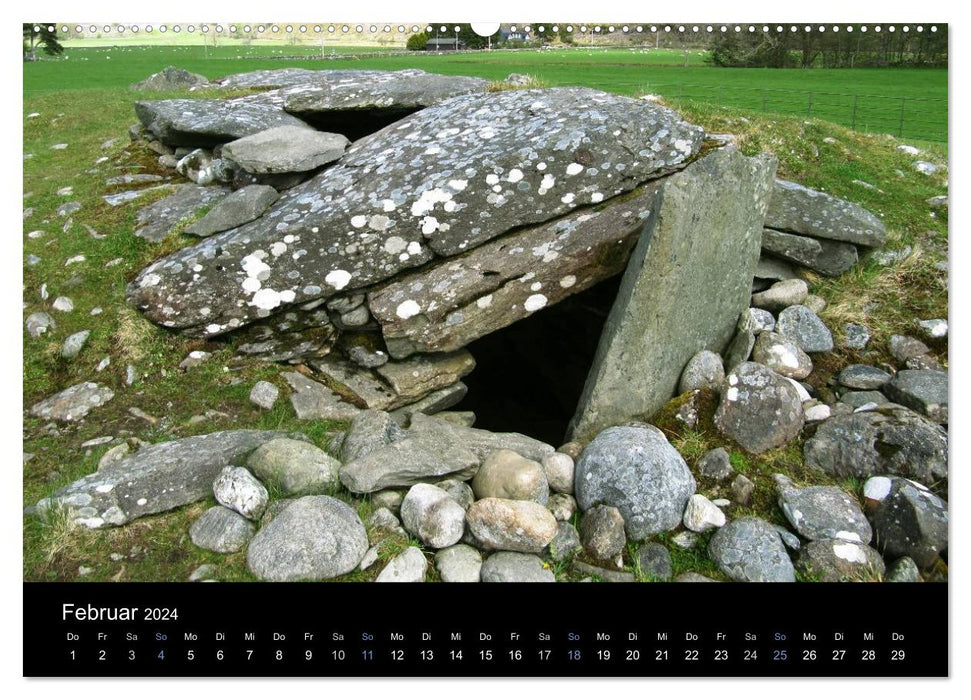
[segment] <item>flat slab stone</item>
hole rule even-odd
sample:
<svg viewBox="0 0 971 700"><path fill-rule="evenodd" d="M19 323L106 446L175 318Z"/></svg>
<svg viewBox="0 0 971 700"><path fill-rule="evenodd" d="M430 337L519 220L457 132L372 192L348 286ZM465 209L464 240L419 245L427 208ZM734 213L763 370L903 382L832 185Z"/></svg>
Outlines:
<svg viewBox="0 0 971 700"><path fill-rule="evenodd" d="M322 384L296 372L281 373L294 392L291 396L291 401L298 418L302 420L351 420L360 412L360 408L343 400L340 396Z"/></svg>
<svg viewBox="0 0 971 700"><path fill-rule="evenodd" d="M381 447L344 465L340 471L340 479L346 488L355 493L372 493L383 489L413 485L425 481L437 481L446 476L456 474L464 479L470 477L482 461L467 447L447 439L427 437L409 437Z"/></svg>
<svg viewBox="0 0 971 700"><path fill-rule="evenodd" d="M231 229L255 219L262 215L280 196L273 187L253 184L239 189L225 197L202 217L185 228L185 233L203 237Z"/></svg>
<svg viewBox="0 0 971 700"><path fill-rule="evenodd" d="M222 187L207 187L195 185L182 185L172 195L140 209L137 215L135 235L153 242L159 242L180 226L201 211L217 203L229 194L230 189ZM151 295L151 289L162 279L159 274L145 276L140 280L144 287ZM169 268L162 268L162 275L182 263L175 263Z"/></svg>
<svg viewBox="0 0 971 700"><path fill-rule="evenodd" d="M777 179L774 184L770 203L765 219L765 226L773 229L872 247L882 246L886 241L886 230L884 224L872 213L856 204L816 191L793 182Z"/></svg>
<svg viewBox="0 0 971 700"><path fill-rule="evenodd" d="M700 148L704 132L663 107L586 88L556 88L460 96L427 108L355 142L337 164L287 192L262 218L165 257L143 270L128 288L129 301L143 310L152 321L180 329L195 328L203 336L215 335L260 318L284 305L305 303L385 280L400 271L463 252L520 227L540 223L630 191L642 183L681 168Z"/></svg>
<svg viewBox="0 0 971 700"><path fill-rule="evenodd" d="M652 213L629 262L617 298L605 324L598 349L570 428L571 439L587 439L607 426L619 424L633 416L651 416L674 395L683 369L693 355L703 349L721 352L733 337L740 313L749 307L751 281L759 256L763 218L777 161L769 157L748 158L737 152L725 150L712 153L665 179L659 204Z"/></svg>
<svg viewBox="0 0 971 700"><path fill-rule="evenodd" d="M93 409L102 406L114 397L114 392L109 388L93 382L84 382L64 390L33 405L30 410L31 415L39 418L70 422L82 419Z"/></svg>
<svg viewBox="0 0 971 700"><path fill-rule="evenodd" d="M222 157L235 163L248 173L260 175L311 171L339 159L350 142L344 135L321 132L304 126L284 125L258 132L226 144L222 150Z"/></svg>
<svg viewBox="0 0 971 700"><path fill-rule="evenodd" d="M858 263L858 253L855 245L788 233L765 228L762 237L762 249L784 259L798 264L828 276L838 276Z"/></svg>
<svg viewBox="0 0 971 700"><path fill-rule="evenodd" d="M412 403L438 390L452 386L475 368L475 360L467 350L463 349L452 353L417 356L403 361L386 363L375 371L390 385L401 401Z"/></svg>
<svg viewBox="0 0 971 700"><path fill-rule="evenodd" d="M542 462L543 457L556 451L552 446L530 437L517 433L496 433L486 430L456 425L437 417L420 414L413 414L409 433L418 436L438 436L463 445L474 453L481 462L492 452L502 449L510 450L529 460Z"/></svg>
<svg viewBox="0 0 971 700"><path fill-rule="evenodd" d="M392 72L378 71L317 71L306 87L288 94L284 103L286 111L316 124L331 113L349 111L361 112L380 110L418 110L459 95L484 92L490 83L487 79L465 76L451 76L427 73L420 70L410 69Z"/></svg>
<svg viewBox="0 0 971 700"><path fill-rule="evenodd" d="M295 436L281 431L232 430L191 437L143 447L132 455L102 466L98 471L56 491L53 497L38 502L38 508L45 509L55 506L68 507L73 521L86 527L95 528L124 524L137 518L173 509L210 497L216 477L224 467L230 464L242 464L250 453L262 444L276 438Z"/></svg>
<svg viewBox="0 0 971 700"><path fill-rule="evenodd" d="M949 396L948 391L948 372L932 370L900 370L882 390L890 400L918 411L937 423L947 424Z"/></svg>
<svg viewBox="0 0 971 700"><path fill-rule="evenodd" d="M171 147L210 147L278 126L307 126L303 121L284 111L279 103L274 103L273 96L264 94L228 99L177 99L136 102L134 106L137 117L147 130L163 143Z"/></svg>
<svg viewBox="0 0 971 700"><path fill-rule="evenodd" d="M533 226L478 247L468 253L442 262L418 272L402 275L368 293L368 306L379 323L390 354L401 358L416 352L452 351L622 272L644 224L657 203L657 186L647 185L631 199L605 205L602 209L584 210L538 226Z"/></svg>

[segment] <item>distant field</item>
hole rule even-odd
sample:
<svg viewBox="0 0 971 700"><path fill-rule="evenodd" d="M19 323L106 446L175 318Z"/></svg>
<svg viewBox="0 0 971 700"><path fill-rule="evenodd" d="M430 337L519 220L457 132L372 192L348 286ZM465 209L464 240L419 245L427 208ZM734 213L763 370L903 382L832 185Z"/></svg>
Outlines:
<svg viewBox="0 0 971 700"><path fill-rule="evenodd" d="M265 45L223 45L205 48L196 36L197 45L69 48L64 59L24 64L24 97L54 90L125 87L166 66L175 65L214 78L236 72L279 67L400 69L412 67L447 74L466 74L500 80L513 72L528 73L551 86L583 85L629 95L656 93L673 102L705 102L765 112L820 118L861 130L920 140L947 141L947 69L723 69L706 65L703 52L660 49L567 49L462 53L453 55L394 51L382 56L355 56L362 51L370 53L381 50L378 46L358 47L324 43L324 60L309 60L321 56L321 46L269 43Z"/></svg>

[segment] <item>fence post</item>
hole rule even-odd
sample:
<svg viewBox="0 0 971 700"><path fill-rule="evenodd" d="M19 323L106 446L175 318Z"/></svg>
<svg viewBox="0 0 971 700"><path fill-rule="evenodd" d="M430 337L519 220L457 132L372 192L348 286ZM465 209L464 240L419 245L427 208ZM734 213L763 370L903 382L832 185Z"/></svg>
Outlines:
<svg viewBox="0 0 971 700"><path fill-rule="evenodd" d="M807 117L811 117L812 113L813 99L813 93L809 91Z"/></svg>
<svg viewBox="0 0 971 700"><path fill-rule="evenodd" d="M854 98L851 125L851 129L856 130L856 121L858 102L858 95L854 95Z"/></svg>
<svg viewBox="0 0 971 700"><path fill-rule="evenodd" d="M765 88L763 88L762 91L762 112L764 113L766 112L767 100L767 94Z"/></svg>
<svg viewBox="0 0 971 700"><path fill-rule="evenodd" d="M898 138L902 137L903 128L904 122L904 111L906 98L901 98L900 118L899 125L898 134Z"/></svg>

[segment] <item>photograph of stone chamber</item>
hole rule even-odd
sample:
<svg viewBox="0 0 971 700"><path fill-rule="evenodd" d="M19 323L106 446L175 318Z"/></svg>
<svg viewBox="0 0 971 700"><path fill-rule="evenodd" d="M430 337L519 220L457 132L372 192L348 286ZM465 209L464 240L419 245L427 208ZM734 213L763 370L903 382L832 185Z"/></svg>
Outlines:
<svg viewBox="0 0 971 700"><path fill-rule="evenodd" d="M940 581L948 579L948 373L947 26L802 26L501 25L486 33L467 25L173 25L165 26L24 24L24 429L24 576L26 581L684 581Z"/></svg>

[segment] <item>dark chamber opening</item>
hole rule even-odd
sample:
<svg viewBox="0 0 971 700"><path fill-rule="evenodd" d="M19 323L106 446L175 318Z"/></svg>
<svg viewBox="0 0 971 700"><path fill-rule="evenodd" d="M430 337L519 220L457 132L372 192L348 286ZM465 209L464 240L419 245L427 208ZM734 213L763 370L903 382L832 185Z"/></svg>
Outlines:
<svg viewBox="0 0 971 700"><path fill-rule="evenodd" d="M477 418L475 427L497 432L520 432L558 447L564 442L569 422L573 416L598 345L603 326L615 299L623 275L617 275L509 326L477 340L467 346L476 361L476 369L463 379L469 388L467 396L453 410L474 411Z"/></svg>
<svg viewBox="0 0 971 700"><path fill-rule="evenodd" d="M417 111L418 108L397 107L384 109L337 110L317 113L309 112L295 114L300 118L315 128L321 131L341 134L347 137L352 142L376 132L396 122Z"/></svg>

